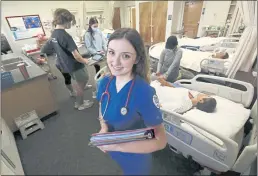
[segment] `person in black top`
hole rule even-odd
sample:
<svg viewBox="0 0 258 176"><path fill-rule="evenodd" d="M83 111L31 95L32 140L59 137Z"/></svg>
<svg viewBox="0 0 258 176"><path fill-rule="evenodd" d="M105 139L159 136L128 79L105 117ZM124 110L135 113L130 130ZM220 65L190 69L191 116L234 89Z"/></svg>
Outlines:
<svg viewBox="0 0 258 176"><path fill-rule="evenodd" d="M66 86L69 91L71 97L75 97L76 96L76 92L74 91L71 82L72 84L72 78L70 74L68 73L62 72L62 71L58 65L57 63L56 66L63 76L65 81L65 84ZM41 53L45 53L44 54L50 55L54 53L53 48L51 42L51 40L47 40L47 42L43 45L41 49ZM45 57L44 55L40 57Z"/></svg>
<svg viewBox="0 0 258 176"><path fill-rule="evenodd" d="M74 15L70 13L67 9L60 9L62 8L56 10L54 13L53 25L55 28L51 35L49 42L47 42L48 48L52 47L57 55L56 65L63 75L66 81L67 88L71 91L73 91L71 84L71 78L75 80L77 84L75 84L76 92L76 97L75 108L79 110L83 110L83 109L91 107L94 103L88 100L84 100L84 88L87 83L89 79L88 73L86 69L84 64L88 64L88 59L82 57L78 51L77 47L73 39L65 30L71 28L72 25L76 24Z"/></svg>

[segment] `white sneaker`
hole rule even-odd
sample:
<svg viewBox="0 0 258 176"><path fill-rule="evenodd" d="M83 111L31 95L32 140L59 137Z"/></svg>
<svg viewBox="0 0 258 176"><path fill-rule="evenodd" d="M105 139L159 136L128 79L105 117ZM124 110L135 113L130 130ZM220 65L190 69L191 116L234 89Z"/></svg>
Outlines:
<svg viewBox="0 0 258 176"><path fill-rule="evenodd" d="M72 91L74 92L69 91L70 96L72 97L76 97L76 92Z"/></svg>
<svg viewBox="0 0 258 176"><path fill-rule="evenodd" d="M84 101L84 102L80 107L79 105L78 110L83 110L87 108L89 108L93 106L94 102L88 101L90 100L88 100Z"/></svg>
<svg viewBox="0 0 258 176"><path fill-rule="evenodd" d="M77 109L81 106L76 102L75 102L74 107L76 109ZM84 103L86 103L90 100L83 100Z"/></svg>
<svg viewBox="0 0 258 176"><path fill-rule="evenodd" d="M76 102L75 102L74 107L76 109L77 109L81 106Z"/></svg>
<svg viewBox="0 0 258 176"><path fill-rule="evenodd" d="M83 88L86 90L92 88L92 85L87 85Z"/></svg>
<svg viewBox="0 0 258 176"><path fill-rule="evenodd" d="M92 98L95 99L96 99L96 91L91 92L93 93Z"/></svg>

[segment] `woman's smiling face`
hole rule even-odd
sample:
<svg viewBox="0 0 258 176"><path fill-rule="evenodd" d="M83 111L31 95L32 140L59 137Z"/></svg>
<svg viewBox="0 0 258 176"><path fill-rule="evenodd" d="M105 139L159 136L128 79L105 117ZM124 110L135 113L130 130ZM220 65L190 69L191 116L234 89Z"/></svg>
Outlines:
<svg viewBox="0 0 258 176"><path fill-rule="evenodd" d="M109 42L108 48L107 51L107 63L112 75L117 76L123 76L128 75L129 77L132 73L132 68L136 61L136 57L137 55L135 50L131 44L125 39L124 38L122 39L115 39Z"/></svg>

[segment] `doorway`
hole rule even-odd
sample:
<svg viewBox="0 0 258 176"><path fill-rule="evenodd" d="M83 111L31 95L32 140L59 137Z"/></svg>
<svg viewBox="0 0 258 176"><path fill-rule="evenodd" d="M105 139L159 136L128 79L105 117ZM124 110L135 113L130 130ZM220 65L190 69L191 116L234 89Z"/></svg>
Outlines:
<svg viewBox="0 0 258 176"><path fill-rule="evenodd" d="M145 43L151 43L151 18L152 2L144 2L139 4L139 24L140 34L142 38Z"/></svg>
<svg viewBox="0 0 258 176"><path fill-rule="evenodd" d="M112 25L114 30L121 28L121 22L120 13L120 9L121 8L117 7L115 8L114 9L114 17L113 15Z"/></svg>
<svg viewBox="0 0 258 176"><path fill-rule="evenodd" d="M184 12L183 23L185 34L188 37L193 38L197 37L197 36L199 25L201 14L202 13L203 1L187 1L189 2L185 2Z"/></svg>
<svg viewBox="0 0 258 176"><path fill-rule="evenodd" d="M152 42L153 44L165 41L166 27L167 11L168 5L168 1L153 1L152 18L152 28L153 35L152 33L153 40Z"/></svg>
<svg viewBox="0 0 258 176"><path fill-rule="evenodd" d="M151 2L143 2L139 4L139 27L140 33L146 45L147 44L153 44L166 41L165 40L166 26L167 13L168 1L155 1Z"/></svg>
<svg viewBox="0 0 258 176"><path fill-rule="evenodd" d="M130 10L130 24L131 28L137 29L136 28L136 12L135 7L131 7Z"/></svg>

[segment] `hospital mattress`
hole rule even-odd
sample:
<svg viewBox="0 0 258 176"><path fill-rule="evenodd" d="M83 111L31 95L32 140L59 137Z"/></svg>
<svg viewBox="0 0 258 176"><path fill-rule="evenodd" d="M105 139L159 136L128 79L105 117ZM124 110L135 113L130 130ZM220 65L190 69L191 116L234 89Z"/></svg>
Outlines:
<svg viewBox="0 0 258 176"><path fill-rule="evenodd" d="M186 49L182 49L183 51L183 55L181 60L180 65L181 66L185 68L190 69L196 72L201 72L201 64L204 59L210 59L208 58L215 59L211 57L212 53L210 52L206 52L194 51ZM227 70L229 68L230 64L232 61L233 55L229 55L229 58L227 59L223 59L224 65L224 69ZM217 59L221 61L223 60L219 59ZM205 64L205 62L202 63Z"/></svg>
<svg viewBox="0 0 258 176"><path fill-rule="evenodd" d="M189 38L185 37L185 38L178 39L178 45L181 46L186 46L184 45L196 47L209 46L216 44L224 40L225 39L227 38L223 37L214 38L210 37L203 37L196 39Z"/></svg>
<svg viewBox="0 0 258 176"><path fill-rule="evenodd" d="M217 103L215 112L211 113L207 113L194 108L182 114L186 118L210 129L226 137L233 138L239 132L246 122L250 114L250 110L246 109L243 105L226 99L218 96L211 96L216 99ZM168 112L173 112L173 110L177 104L176 103L172 103L168 100L174 98L174 96L182 96L184 95L174 94L172 90L177 88L172 88L160 86L160 82L155 81L151 83L151 86L155 88L158 97L162 108ZM194 130L209 138L211 138L218 143L220 143L217 138L202 130L192 125L191 125L187 124L182 124L187 128L194 128ZM191 93L198 94L198 92L191 90Z"/></svg>

